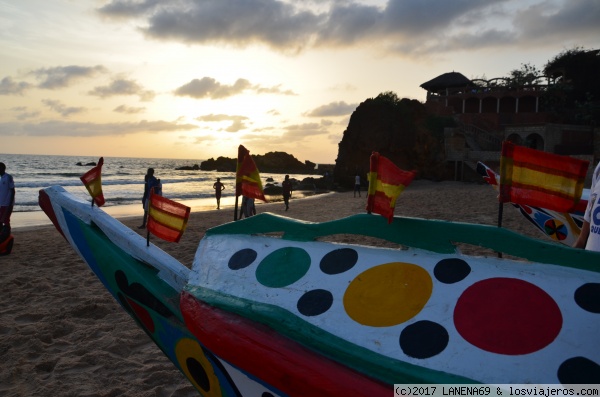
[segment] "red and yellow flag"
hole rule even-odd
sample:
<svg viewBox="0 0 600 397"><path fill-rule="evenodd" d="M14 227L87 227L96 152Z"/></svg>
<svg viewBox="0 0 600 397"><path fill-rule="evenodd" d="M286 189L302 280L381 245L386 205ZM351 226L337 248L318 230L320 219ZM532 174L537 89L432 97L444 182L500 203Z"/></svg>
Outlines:
<svg viewBox="0 0 600 397"><path fill-rule="evenodd" d="M412 181L416 175L416 171L405 171L399 168L388 159L377 152L373 152L370 159L370 172L368 177L369 183L367 205L366 210L370 213L376 213L380 214L388 219L388 223L392 222L397 198Z"/></svg>
<svg viewBox="0 0 600 397"><path fill-rule="evenodd" d="M80 178L87 190L98 207L104 205L105 201L102 190L101 174L101 170L103 163L103 157L101 157L98 162L96 166L91 169L82 176Z"/></svg>
<svg viewBox="0 0 600 397"><path fill-rule="evenodd" d="M184 205L171 200L157 194L151 193L149 201L148 221L147 226L148 231L161 239L171 242L179 242L187 225L190 213L190 208Z"/></svg>
<svg viewBox="0 0 600 397"><path fill-rule="evenodd" d="M261 181L259 172L248 150L241 144L238 149L238 158L236 172L236 196L242 195L249 198L253 198L262 200L266 202Z"/></svg>
<svg viewBox="0 0 600 397"><path fill-rule="evenodd" d="M540 151L516 145L510 142L503 142L500 170L499 201L539 207L560 212L571 212L577 205L581 197L589 162L565 156Z"/></svg>

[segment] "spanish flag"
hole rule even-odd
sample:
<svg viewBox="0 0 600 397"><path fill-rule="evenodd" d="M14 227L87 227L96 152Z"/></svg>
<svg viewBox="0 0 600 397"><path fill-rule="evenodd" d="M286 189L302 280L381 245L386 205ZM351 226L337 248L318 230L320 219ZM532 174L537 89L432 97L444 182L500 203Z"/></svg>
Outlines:
<svg viewBox="0 0 600 397"><path fill-rule="evenodd" d="M190 208L184 205L171 200L157 194L151 193L149 201L149 208L147 228L149 232L166 241L178 243L187 225L190 213Z"/></svg>
<svg viewBox="0 0 600 397"><path fill-rule="evenodd" d="M370 172L368 177L369 183L367 205L366 210L370 213L377 213L387 218L390 224L393 219L395 206L397 198L412 181L416 175L416 171L405 171L399 168L388 159L377 152L373 152L370 159Z"/></svg>
<svg viewBox="0 0 600 397"><path fill-rule="evenodd" d="M515 145L509 141L503 142L500 169L499 199L501 203L510 202L517 204L539 207L560 212L572 212L575 208L581 197L589 162L565 156L540 151Z"/></svg>
<svg viewBox="0 0 600 397"><path fill-rule="evenodd" d="M238 149L238 158L236 172L236 196L242 195L249 198L253 198L262 200L266 202L260 177L259 171L254 162L248 150L241 144Z"/></svg>
<svg viewBox="0 0 600 397"><path fill-rule="evenodd" d="M98 162L96 166L91 169L82 176L80 178L87 190L98 207L104 205L105 201L102 190L101 174L101 170L103 163L103 157L101 157Z"/></svg>

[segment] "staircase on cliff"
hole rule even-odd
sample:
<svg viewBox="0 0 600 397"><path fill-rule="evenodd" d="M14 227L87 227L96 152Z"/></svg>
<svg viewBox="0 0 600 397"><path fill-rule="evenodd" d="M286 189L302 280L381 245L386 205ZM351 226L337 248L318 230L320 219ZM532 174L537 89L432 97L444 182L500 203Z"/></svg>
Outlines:
<svg viewBox="0 0 600 397"><path fill-rule="evenodd" d="M464 174L464 166L466 165L475 172L477 162L498 162L501 154L502 138L497 134L485 130L474 125L458 122L458 126L454 128L446 129L445 134L445 142L446 160L450 162L454 162L455 170L455 180L459 180L459 174L462 180Z"/></svg>

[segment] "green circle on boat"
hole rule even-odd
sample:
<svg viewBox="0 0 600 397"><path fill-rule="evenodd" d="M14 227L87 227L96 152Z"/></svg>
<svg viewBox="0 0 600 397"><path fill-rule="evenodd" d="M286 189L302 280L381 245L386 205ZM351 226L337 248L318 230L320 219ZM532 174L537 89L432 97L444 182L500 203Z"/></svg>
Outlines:
<svg viewBox="0 0 600 397"><path fill-rule="evenodd" d="M276 288L280 288L288 286L301 279L307 272L310 266L310 256L304 249L295 247L284 247L276 250L265 257L258 266L256 272L256 277L258 282L267 287Z"/></svg>

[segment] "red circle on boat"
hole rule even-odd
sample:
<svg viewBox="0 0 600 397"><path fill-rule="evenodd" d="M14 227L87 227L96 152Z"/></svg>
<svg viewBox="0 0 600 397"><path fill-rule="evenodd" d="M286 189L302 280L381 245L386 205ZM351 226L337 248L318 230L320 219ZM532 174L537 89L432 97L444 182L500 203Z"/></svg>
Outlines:
<svg viewBox="0 0 600 397"><path fill-rule="evenodd" d="M544 290L526 281L510 278L492 278L477 282L465 290L458 300L454 312L454 323L459 334L468 342L477 347L489 352L508 355L528 354L539 350L550 344L557 336L562 327L562 315L556 302Z"/></svg>

